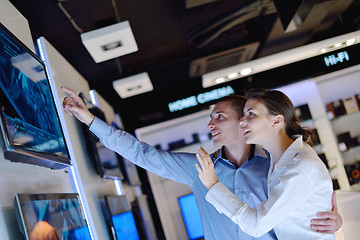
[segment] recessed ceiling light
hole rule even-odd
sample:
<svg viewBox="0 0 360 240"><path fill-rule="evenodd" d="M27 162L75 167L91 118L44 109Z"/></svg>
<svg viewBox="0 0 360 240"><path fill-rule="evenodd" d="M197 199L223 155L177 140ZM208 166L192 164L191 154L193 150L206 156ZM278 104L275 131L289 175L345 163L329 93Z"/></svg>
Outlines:
<svg viewBox="0 0 360 240"><path fill-rule="evenodd" d="M319 50L321 51L319 52L323 53L327 52L327 49L325 48L323 48Z"/></svg>
<svg viewBox="0 0 360 240"><path fill-rule="evenodd" d="M252 73L252 69L250 68L245 68L241 70L240 73L241 75L245 76L246 75L250 75L248 74Z"/></svg>
<svg viewBox="0 0 360 240"><path fill-rule="evenodd" d="M237 72L233 72L233 73L228 74L228 78L231 79L236 78L239 74Z"/></svg>
<svg viewBox="0 0 360 240"><path fill-rule="evenodd" d="M346 43L348 46L354 44L356 41L356 39L354 38L350 39L349 38L346 42Z"/></svg>
<svg viewBox="0 0 360 240"><path fill-rule="evenodd" d="M222 77L220 78L215 79L215 82L219 84L220 83L224 82L226 80Z"/></svg>
<svg viewBox="0 0 360 240"><path fill-rule="evenodd" d="M343 46L342 45L342 43L335 43L334 46L335 48Z"/></svg>

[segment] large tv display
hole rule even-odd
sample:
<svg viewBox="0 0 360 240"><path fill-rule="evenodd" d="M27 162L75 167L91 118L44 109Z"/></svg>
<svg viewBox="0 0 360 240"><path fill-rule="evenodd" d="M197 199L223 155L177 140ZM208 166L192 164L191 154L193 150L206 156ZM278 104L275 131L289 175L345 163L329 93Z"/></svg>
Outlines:
<svg viewBox="0 0 360 240"><path fill-rule="evenodd" d="M39 239L70 240L88 240L92 239L82 206L77 193L53 193L51 194L17 194L15 198L15 209L19 224L20 230L24 235L27 240Z"/></svg>
<svg viewBox="0 0 360 240"><path fill-rule="evenodd" d="M4 154L6 159L16 162L22 162L57 169L63 168L70 164L69 155L55 105L44 63L39 58L8 30L0 23L0 105L1 130L4 142Z"/></svg>
<svg viewBox="0 0 360 240"><path fill-rule="evenodd" d="M193 193L178 197L178 201L183 219L184 221L188 236L190 240L200 239L204 239L204 236L202 224L200 217L200 215L197 207L196 204Z"/></svg>
<svg viewBox="0 0 360 240"><path fill-rule="evenodd" d="M120 240L120 239L135 240L139 240L139 236L134 216L130 206L125 196L125 195L118 196L116 195L110 196L112 195L105 195L105 205L110 217L110 223L111 231L113 235L113 239Z"/></svg>

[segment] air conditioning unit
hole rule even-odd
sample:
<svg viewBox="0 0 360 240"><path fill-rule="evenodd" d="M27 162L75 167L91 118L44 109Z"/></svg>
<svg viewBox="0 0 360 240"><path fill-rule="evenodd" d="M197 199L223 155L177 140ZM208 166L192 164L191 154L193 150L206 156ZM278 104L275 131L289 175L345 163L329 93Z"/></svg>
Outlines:
<svg viewBox="0 0 360 240"><path fill-rule="evenodd" d="M201 58L194 60L190 63L189 74L190 77L197 77L202 75L206 73L222 69L231 66L235 65L251 60L254 56L259 46L259 42L256 42L249 44L214 54Z"/></svg>

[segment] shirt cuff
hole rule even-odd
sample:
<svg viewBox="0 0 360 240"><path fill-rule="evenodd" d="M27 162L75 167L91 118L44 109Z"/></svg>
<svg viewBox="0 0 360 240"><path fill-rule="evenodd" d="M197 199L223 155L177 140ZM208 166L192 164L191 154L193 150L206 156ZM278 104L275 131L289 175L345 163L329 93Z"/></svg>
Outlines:
<svg viewBox="0 0 360 240"><path fill-rule="evenodd" d="M234 194L222 183L221 182L217 182L214 186L211 187L206 195L206 200L210 203L221 213L223 213L227 216L231 218L231 216L237 213L244 205L244 203Z"/></svg>
<svg viewBox="0 0 360 240"><path fill-rule="evenodd" d="M95 117L93 121L89 127L89 130L93 133L98 137L101 139L103 136L105 131L103 130L106 129L110 126L107 123L100 119L96 117Z"/></svg>

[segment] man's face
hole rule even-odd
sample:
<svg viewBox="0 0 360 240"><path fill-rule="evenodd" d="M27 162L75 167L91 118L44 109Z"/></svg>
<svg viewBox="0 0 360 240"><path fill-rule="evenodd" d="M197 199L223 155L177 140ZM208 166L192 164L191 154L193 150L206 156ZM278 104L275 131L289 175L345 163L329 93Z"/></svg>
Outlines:
<svg viewBox="0 0 360 240"><path fill-rule="evenodd" d="M243 130L241 128L240 123L239 125L240 118L237 113L233 110L231 102L224 101L216 104L210 116L211 120L208 124L208 126L211 131L212 138L213 142L216 147L228 146L239 144L239 141L244 142Z"/></svg>

